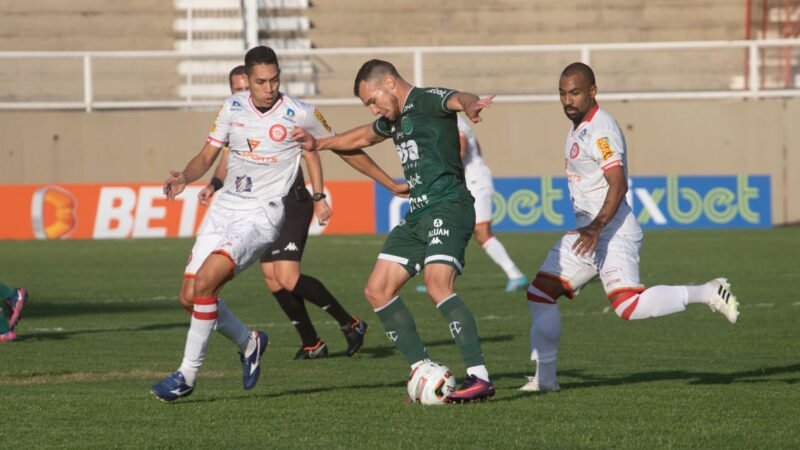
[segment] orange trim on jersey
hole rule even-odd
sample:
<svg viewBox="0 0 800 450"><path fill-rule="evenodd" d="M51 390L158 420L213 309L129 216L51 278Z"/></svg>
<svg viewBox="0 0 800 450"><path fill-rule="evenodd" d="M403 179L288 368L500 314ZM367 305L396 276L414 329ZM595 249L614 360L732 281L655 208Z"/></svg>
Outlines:
<svg viewBox="0 0 800 450"><path fill-rule="evenodd" d="M220 145L224 147L226 143L217 139L213 138L212 136L208 136L207 138L207 142L211 143L215 143Z"/></svg>
<svg viewBox="0 0 800 450"><path fill-rule="evenodd" d="M609 163L601 167L602 170L605 171L615 167L621 166L623 165L621 160L617 160Z"/></svg>
<svg viewBox="0 0 800 450"><path fill-rule="evenodd" d="M557 275L544 272L537 272L537 278L540 277L558 281L566 291L566 296L571 299L575 299L575 294L574 290L569 281ZM538 286L535 278L532 284L537 288L541 290L549 295L554 296L548 292L539 285Z"/></svg>
<svg viewBox="0 0 800 450"><path fill-rule="evenodd" d="M276 111L279 106L284 102L284 96L281 92L280 97L276 103L265 113L261 113L257 108L252 101L252 93L248 98L248 103L251 107L254 112L261 118L266 117Z"/></svg>
<svg viewBox="0 0 800 450"><path fill-rule="evenodd" d="M638 287L624 287L615 289L608 293L607 292L607 297L610 301L614 297L622 293L629 292L635 294L639 294L645 290L645 287L642 286Z"/></svg>

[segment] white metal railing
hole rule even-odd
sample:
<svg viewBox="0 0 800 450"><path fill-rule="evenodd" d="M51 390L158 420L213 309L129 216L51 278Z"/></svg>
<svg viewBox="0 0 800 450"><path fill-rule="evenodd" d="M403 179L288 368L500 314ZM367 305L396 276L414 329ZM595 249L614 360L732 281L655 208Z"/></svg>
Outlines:
<svg viewBox="0 0 800 450"><path fill-rule="evenodd" d="M374 55L409 55L413 63L413 76L411 80L415 85L422 86L425 82L424 56L454 54L465 55L515 53L532 55L562 52L574 52L577 58L590 65L595 55L604 52L630 52L680 50L703 50L748 49L745 89L677 91L601 92L599 99L615 100L756 98L777 97L800 97L800 89L762 89L759 52L767 48L790 47L800 51L800 39L773 39L771 40L658 42L648 43L607 43L552 45L468 46L438 47L404 47L285 49L279 51L280 57L329 57L363 55L367 57ZM95 59L102 58L134 60L139 59L171 59L191 61L226 58L241 59L243 53L219 52L155 51L87 51L41 52L3 51L0 55L0 62L9 59L25 59L42 60L50 58L82 59L83 101L45 102L16 101L0 102L0 109L83 109L87 111L98 109L193 108L219 105L219 100L195 100L189 95L184 100L144 101L98 101L94 100L93 65ZM556 94L506 94L497 96L496 102L540 102L557 100ZM321 105L338 105L357 104L358 100L352 97L323 97L313 97L313 103ZM185 75L191 93L192 73Z"/></svg>

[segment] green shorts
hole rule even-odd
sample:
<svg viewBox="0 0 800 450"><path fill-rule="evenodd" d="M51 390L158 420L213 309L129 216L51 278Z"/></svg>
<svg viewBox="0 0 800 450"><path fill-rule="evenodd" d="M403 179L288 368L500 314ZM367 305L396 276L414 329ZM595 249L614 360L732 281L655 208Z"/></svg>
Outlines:
<svg viewBox="0 0 800 450"><path fill-rule="evenodd" d="M451 264L460 274L465 264L465 251L473 232L475 224L475 213L472 198L458 201L447 201L432 205L416 213L407 215L390 233L385 242L378 258L399 263L413 276L420 272L425 265L432 263Z"/></svg>

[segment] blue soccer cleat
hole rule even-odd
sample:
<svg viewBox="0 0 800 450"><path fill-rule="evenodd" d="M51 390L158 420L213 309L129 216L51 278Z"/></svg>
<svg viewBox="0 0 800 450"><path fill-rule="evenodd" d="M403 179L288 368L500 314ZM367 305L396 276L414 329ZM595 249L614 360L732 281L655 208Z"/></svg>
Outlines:
<svg viewBox="0 0 800 450"><path fill-rule="evenodd" d="M193 393L194 387L187 384L183 374L179 371L178 371L168 376L163 380L152 386L151 393L164 402L169 402L179 399L177 398L187 397Z"/></svg>
<svg viewBox="0 0 800 450"><path fill-rule="evenodd" d="M257 383L260 376L261 368L261 358L269 343L268 335L262 331L253 331L250 338L255 338L256 342L256 347L252 353L246 357L240 353L240 357L243 369L243 387L247 390L252 389Z"/></svg>
<svg viewBox="0 0 800 450"><path fill-rule="evenodd" d="M529 283L527 279L523 276L518 278L508 279L505 288L505 292L514 292L514 291L527 289Z"/></svg>

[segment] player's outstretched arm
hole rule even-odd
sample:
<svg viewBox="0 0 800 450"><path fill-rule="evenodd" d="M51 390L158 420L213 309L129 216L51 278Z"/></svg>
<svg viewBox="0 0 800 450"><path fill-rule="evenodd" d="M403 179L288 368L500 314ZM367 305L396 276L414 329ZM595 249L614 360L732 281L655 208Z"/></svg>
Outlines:
<svg viewBox="0 0 800 450"><path fill-rule="evenodd" d="M324 184L320 157L317 152L309 151L304 151L303 156L305 160L314 193L324 193ZM326 225L332 213L332 211L326 200L313 201L315 215L320 225Z"/></svg>
<svg viewBox="0 0 800 450"><path fill-rule="evenodd" d="M452 111L464 111L466 116L474 123L478 123L482 120L480 114L483 109L488 108L492 105L495 95L482 98L470 93L464 92L458 92L451 95L447 100L446 107Z"/></svg>
<svg viewBox="0 0 800 450"><path fill-rule="evenodd" d="M316 138L306 130L297 127L292 130L292 138L299 143L304 150L314 151L329 150L356 150L371 146L383 141L385 138L376 134L372 128L372 124L368 124L352 129L345 133L323 138Z"/></svg>
<svg viewBox="0 0 800 450"><path fill-rule="evenodd" d="M173 199L184 190L186 185L198 179L208 171L220 152L220 148L214 146L207 142L198 154L190 161L182 172L170 170L171 176L165 181L163 190L168 199Z"/></svg>
<svg viewBox="0 0 800 450"><path fill-rule="evenodd" d="M353 168L384 186L394 194L400 196L407 196L409 189L408 184L404 182L396 182L367 154L362 149L348 151L334 150L334 152Z"/></svg>

